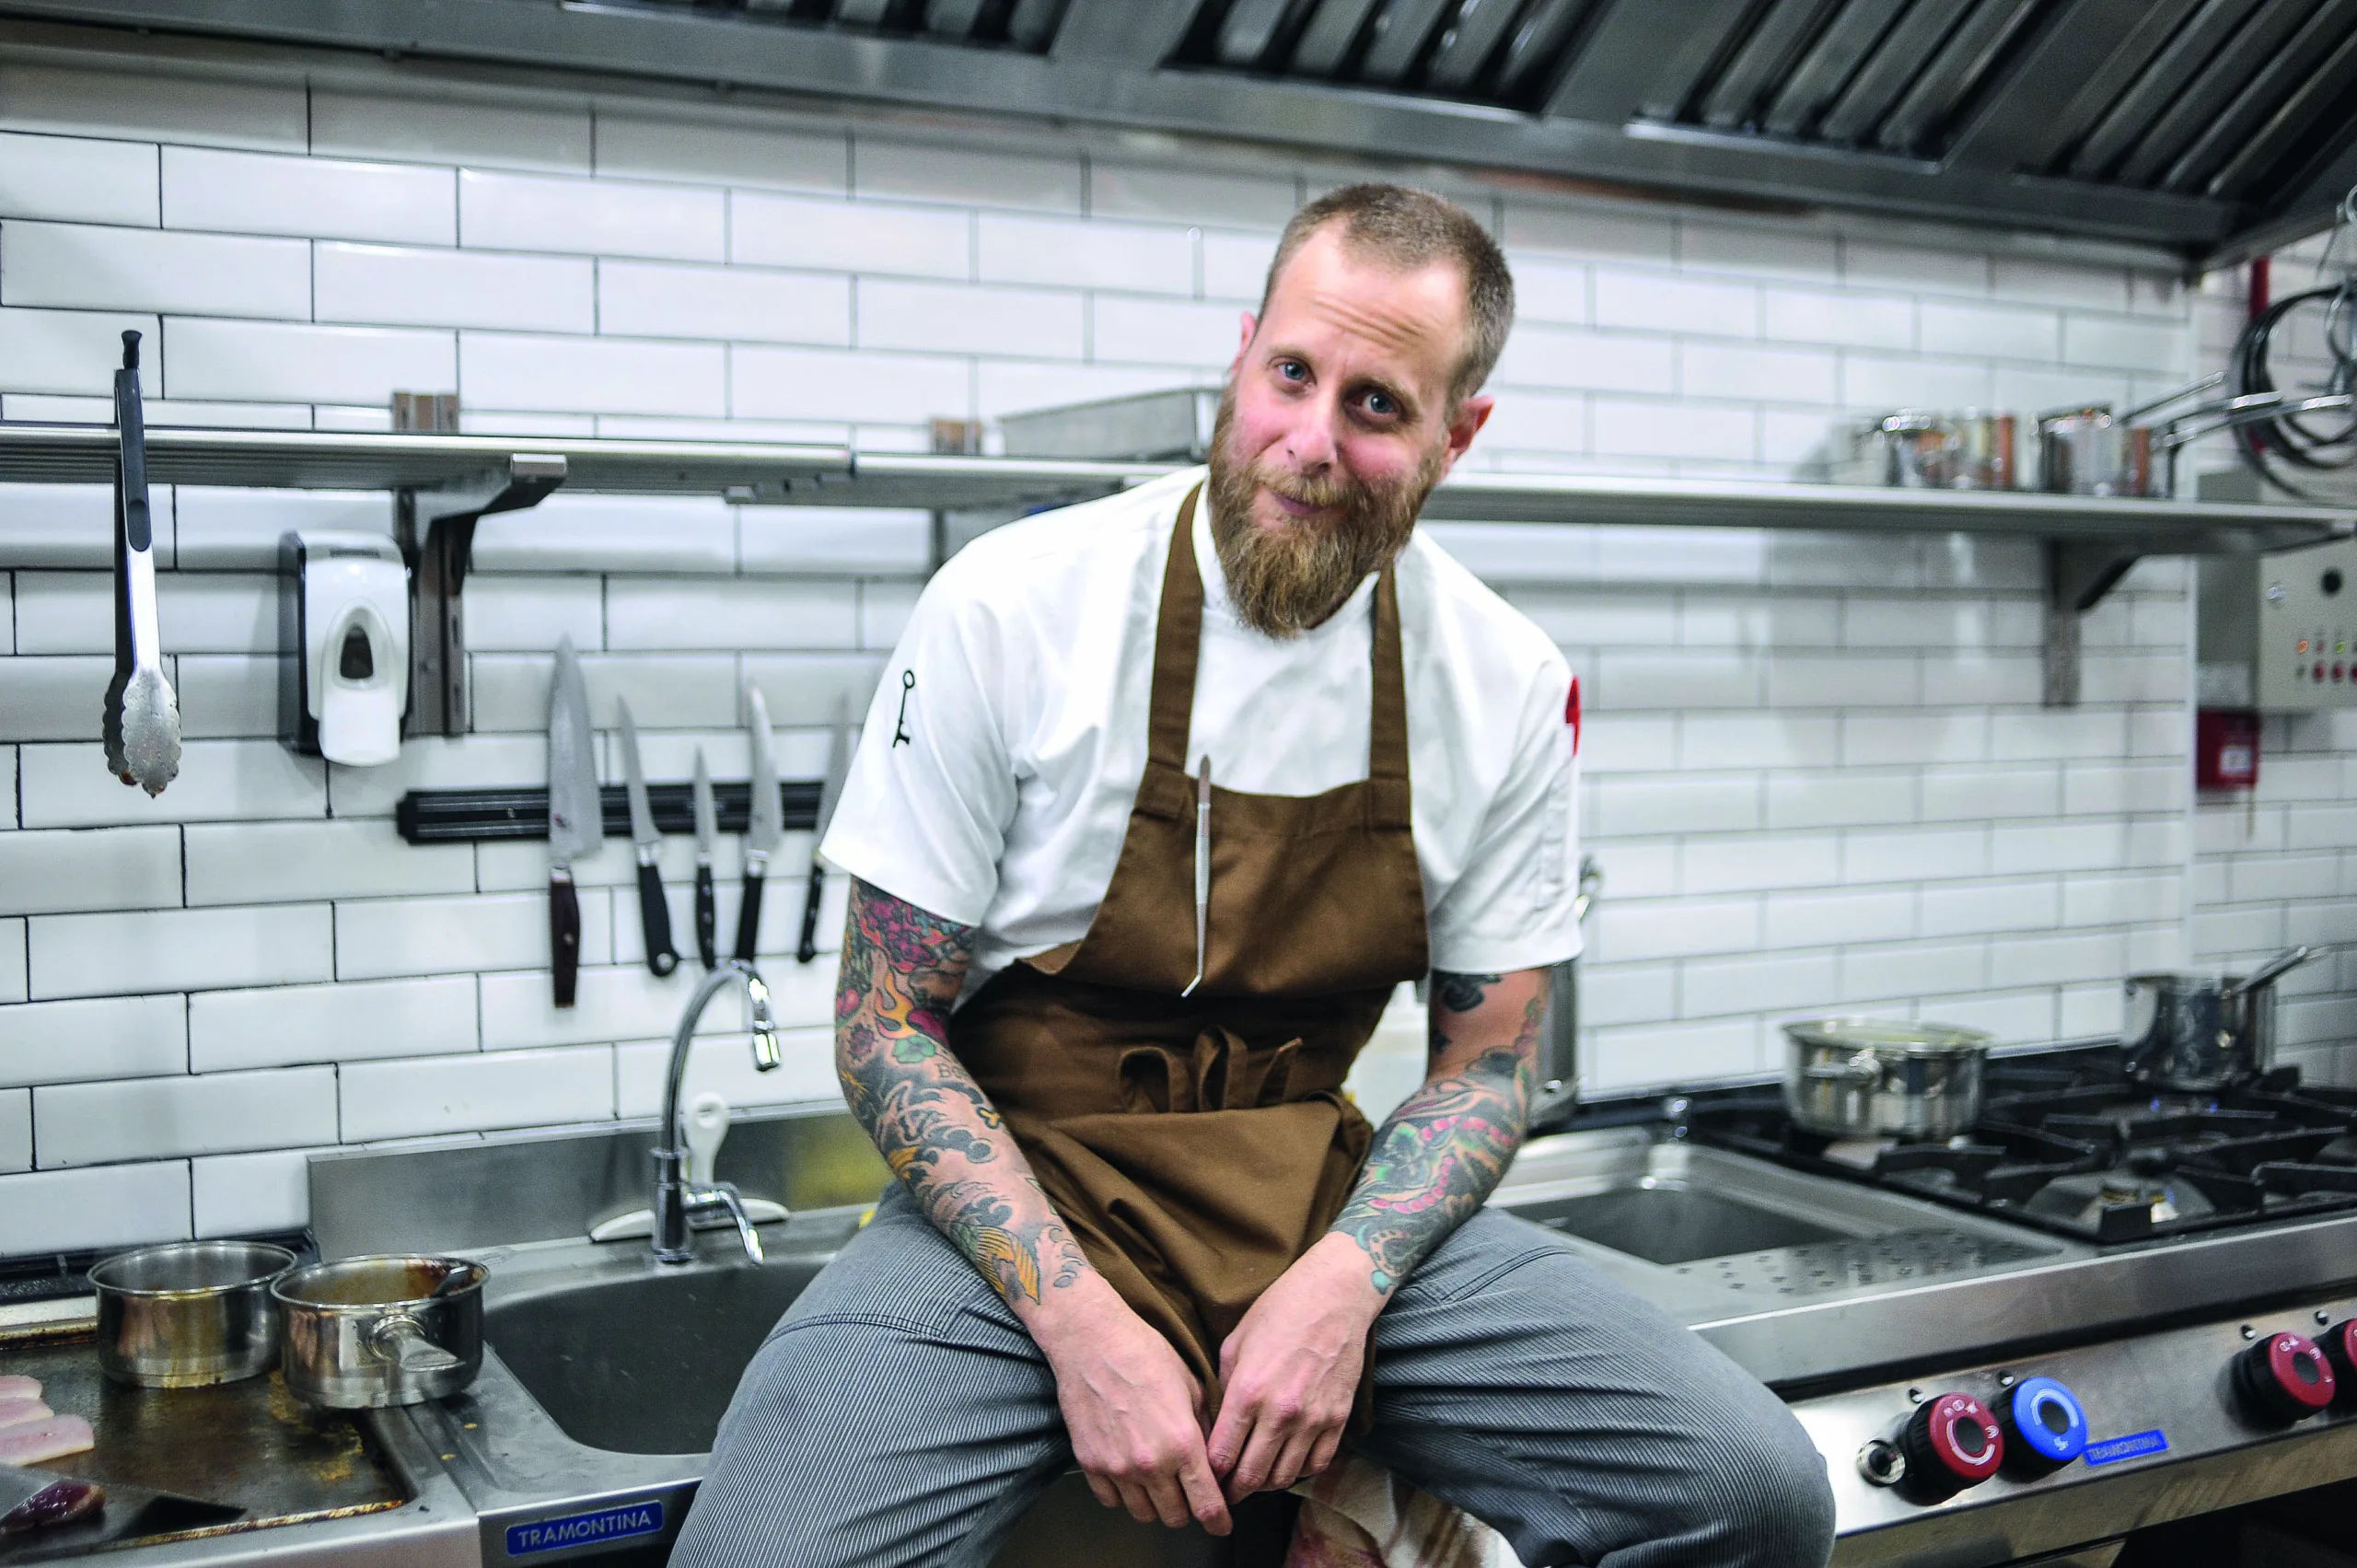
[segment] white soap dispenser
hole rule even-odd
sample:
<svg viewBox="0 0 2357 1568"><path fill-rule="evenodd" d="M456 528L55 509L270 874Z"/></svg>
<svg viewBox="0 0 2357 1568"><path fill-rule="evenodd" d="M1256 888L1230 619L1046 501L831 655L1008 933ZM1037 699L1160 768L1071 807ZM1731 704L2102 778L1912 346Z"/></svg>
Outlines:
<svg viewBox="0 0 2357 1568"><path fill-rule="evenodd" d="M410 616L407 569L392 539L361 532L315 530L285 533L281 540L281 737L294 749L347 766L377 766L398 757L408 695Z"/></svg>

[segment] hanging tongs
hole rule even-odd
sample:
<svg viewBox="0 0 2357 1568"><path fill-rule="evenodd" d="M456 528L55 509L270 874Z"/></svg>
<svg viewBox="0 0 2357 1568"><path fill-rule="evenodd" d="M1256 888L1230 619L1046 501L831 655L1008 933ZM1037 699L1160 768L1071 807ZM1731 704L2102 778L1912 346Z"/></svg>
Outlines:
<svg viewBox="0 0 2357 1568"><path fill-rule="evenodd" d="M160 655L153 547L154 534L145 472L144 424L138 377L138 331L123 331L123 364L113 380L119 446L114 476L114 550L115 671L106 694L102 731L107 765L124 784L142 786L152 796L159 795L179 772L181 749L180 723L175 691L164 673Z"/></svg>

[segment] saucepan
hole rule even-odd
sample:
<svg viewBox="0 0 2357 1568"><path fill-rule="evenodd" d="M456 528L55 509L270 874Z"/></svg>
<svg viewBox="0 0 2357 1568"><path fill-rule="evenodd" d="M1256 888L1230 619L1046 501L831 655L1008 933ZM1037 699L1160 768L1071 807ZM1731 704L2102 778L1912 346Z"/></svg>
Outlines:
<svg viewBox="0 0 2357 1568"><path fill-rule="evenodd" d="M266 1373L278 1360L280 1314L271 1288L296 1262L294 1252L267 1243L215 1240L165 1244L117 1254L93 1267L88 1275L96 1295L99 1358L103 1374L116 1382L145 1388L194 1388L239 1380Z"/></svg>
<svg viewBox="0 0 2357 1568"><path fill-rule="evenodd" d="M457 1392L469 1386L480 1371L482 1351L482 1287L490 1271L482 1263L452 1257L389 1255L357 1257L294 1270L280 1279L273 1290L285 1318L283 1369L289 1390L308 1402L335 1410L412 1405Z"/></svg>
<svg viewBox="0 0 2357 1568"><path fill-rule="evenodd" d="M1978 1118L1981 1103L1983 1065L1991 1036L1982 1031L1933 1023L1838 1017L1789 1022L1782 1027L1789 1041L1782 1098L1794 1123L1811 1132L1839 1139L1945 1140L1968 1128Z"/></svg>
<svg viewBox="0 0 2357 1568"><path fill-rule="evenodd" d="M2212 1093L2260 1076L2273 1064L2276 979L2322 953L2303 946L2278 953L2244 977L2175 971L2137 974L2125 981L2126 1012L2122 1037L2127 1072L2132 1080L2167 1092Z"/></svg>
<svg viewBox="0 0 2357 1568"><path fill-rule="evenodd" d="M1848 450L1834 460L1831 476L1838 482L1907 488L2011 490L2016 483L2014 416L1970 408L1961 411L1903 410L1847 427Z"/></svg>

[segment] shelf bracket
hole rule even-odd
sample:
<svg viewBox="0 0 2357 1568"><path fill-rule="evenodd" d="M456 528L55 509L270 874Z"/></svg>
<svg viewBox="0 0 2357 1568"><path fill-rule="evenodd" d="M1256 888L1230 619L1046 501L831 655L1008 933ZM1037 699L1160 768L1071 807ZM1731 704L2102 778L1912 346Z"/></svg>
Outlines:
<svg viewBox="0 0 2357 1568"><path fill-rule="evenodd" d="M2082 617L2097 605L2140 559L2138 549L2121 542L2078 542L2049 540L2044 546L2046 593L2043 656L2043 705L2049 708L2077 706L2081 696Z"/></svg>
<svg viewBox="0 0 2357 1568"><path fill-rule="evenodd" d="M410 570L412 610L409 704L403 735L462 736L470 729L461 599L476 524L484 516L530 508L558 488L567 477L567 459L562 455L518 453L503 465L465 481L432 487L403 487L395 491L396 537Z"/></svg>

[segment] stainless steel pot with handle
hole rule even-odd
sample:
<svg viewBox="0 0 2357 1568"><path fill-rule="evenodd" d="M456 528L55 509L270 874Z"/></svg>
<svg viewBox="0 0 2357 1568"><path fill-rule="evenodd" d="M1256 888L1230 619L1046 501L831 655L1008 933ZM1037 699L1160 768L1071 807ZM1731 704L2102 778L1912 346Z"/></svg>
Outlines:
<svg viewBox="0 0 2357 1568"><path fill-rule="evenodd" d="M459 1391L474 1381L482 1362L482 1287L490 1271L480 1263L458 1258L422 1256L368 1256L311 1265L283 1275L273 1289L284 1318L283 1368L289 1390L308 1402L333 1409L380 1408L418 1403Z"/></svg>
<svg viewBox="0 0 2357 1568"><path fill-rule="evenodd" d="M1789 1043L1782 1094L1788 1113L1798 1127L1834 1138L1944 1140L1968 1129L1980 1115L1982 1067L1991 1037L1983 1031L1936 1024L1862 1018L1826 1018L1789 1022L1782 1027Z"/></svg>
<svg viewBox="0 0 2357 1568"><path fill-rule="evenodd" d="M165 1244L116 1254L89 1270L96 1299L99 1362L104 1374L114 1382L144 1388L194 1388L236 1381L267 1373L280 1353L280 1314L271 1288L296 1262L295 1254L281 1246L255 1242L212 1240Z"/></svg>
<svg viewBox="0 0 2357 1568"><path fill-rule="evenodd" d="M1568 1119L1577 1109L1578 958L1573 958L1551 967L1546 1015L1539 1044L1538 1089L1532 1101L1527 1125L1533 1131L1543 1131ZM1605 878L1592 855L1582 855L1573 908L1575 923L1583 927Z"/></svg>
<svg viewBox="0 0 2357 1568"><path fill-rule="evenodd" d="M2180 1093L2212 1093L2260 1076L2272 1065L2274 1051L2275 980L2321 953L2303 946L2280 952L2245 977L2175 971L2138 974L2126 979L2123 1040L2126 1070L2132 1080L2154 1088Z"/></svg>

